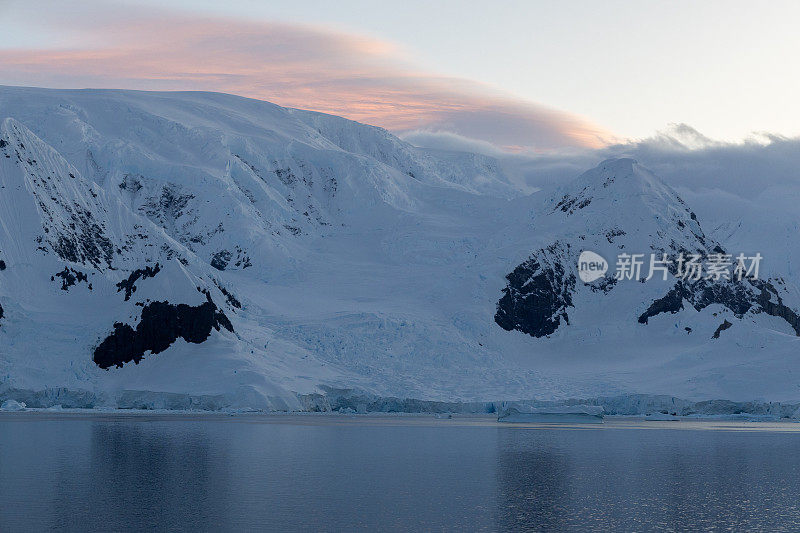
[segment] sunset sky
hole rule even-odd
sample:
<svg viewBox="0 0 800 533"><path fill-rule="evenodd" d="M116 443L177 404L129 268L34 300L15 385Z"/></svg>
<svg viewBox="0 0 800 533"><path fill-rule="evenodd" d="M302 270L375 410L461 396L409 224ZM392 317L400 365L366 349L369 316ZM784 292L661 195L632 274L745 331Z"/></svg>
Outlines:
<svg viewBox="0 0 800 533"><path fill-rule="evenodd" d="M790 137L800 135L800 61L800 38L796 29L800 3L773 1L757 7L747 2L553 2L403 1L273 2L237 1L41 2L0 0L0 84L72 88L94 87L169 90L213 90L264 99L282 105L322 111L385 127L397 133L434 135L491 150L538 152L601 146L623 140L648 137L671 124L687 124L710 138L737 142L758 131Z"/></svg>

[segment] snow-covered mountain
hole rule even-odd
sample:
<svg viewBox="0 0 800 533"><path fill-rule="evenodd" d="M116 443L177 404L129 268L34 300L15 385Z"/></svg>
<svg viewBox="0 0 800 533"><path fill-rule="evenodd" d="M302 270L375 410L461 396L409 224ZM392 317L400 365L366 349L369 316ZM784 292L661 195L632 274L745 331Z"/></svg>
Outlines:
<svg viewBox="0 0 800 533"><path fill-rule="evenodd" d="M793 376L800 323L797 287L766 259L761 280L679 280L673 267L667 278L613 280L612 273L588 284L577 278L578 256L587 249L613 261L619 253L699 254L738 253L706 235L697 216L672 189L630 159L608 160L556 192L522 193L492 158L472 154L431 152L416 148L380 129L335 117L222 94L83 90L71 91L2 87L0 99L0 396L47 404L167 407L301 409L314 394L351 389L376 396L446 401L582 398L601 395L664 394L693 399L800 401L800 379Z"/></svg>
<svg viewBox="0 0 800 533"><path fill-rule="evenodd" d="M507 330L519 330L536 337L550 335L563 324L569 324L569 315L577 302L585 299L602 301L608 313L641 309L636 303L653 292L650 286L623 286L622 279L657 285L655 290L663 292L637 318L643 324L663 313L679 313L687 304L698 311L717 304L740 319L763 314L783 319L796 335L800 335L800 317L784 300L793 296L782 278L762 279L756 273L735 275L738 262L717 242L705 235L696 215L674 191L632 159L607 160L581 176L549 204L553 207L539 219L537 226L542 232L558 235L552 243L535 253L508 276L508 285L498 307L496 322ZM638 254L643 264L637 272L627 270L627 276L604 276L590 283L580 283L572 267L579 264L579 255L583 250L602 251L601 257ZM702 259L728 254L730 263L718 277L702 272ZM685 276L691 256L696 256L697 270ZM620 294L634 304L614 302ZM651 261L660 268L649 273ZM743 259L742 265L746 270L751 262ZM678 264L677 257L684 258L683 264ZM687 333L694 329L686 325Z"/></svg>

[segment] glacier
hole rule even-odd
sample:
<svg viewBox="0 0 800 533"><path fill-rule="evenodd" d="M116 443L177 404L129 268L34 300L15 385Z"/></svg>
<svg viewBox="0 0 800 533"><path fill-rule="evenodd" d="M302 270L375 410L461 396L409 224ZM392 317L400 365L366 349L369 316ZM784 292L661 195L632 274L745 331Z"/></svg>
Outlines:
<svg viewBox="0 0 800 533"><path fill-rule="evenodd" d="M760 284L679 285L673 280L581 282L575 278L577 257L585 249L609 259L622 252L731 250L669 185L630 158L609 159L555 190L530 191L492 156L416 148L384 130L337 117L219 93L76 90L0 87L0 398L39 407L117 407L138 409L391 410L495 412L502 400L603 405L607 413L736 411L742 409L793 416L800 401L800 379L795 375L800 294L788 264L766 261Z"/></svg>

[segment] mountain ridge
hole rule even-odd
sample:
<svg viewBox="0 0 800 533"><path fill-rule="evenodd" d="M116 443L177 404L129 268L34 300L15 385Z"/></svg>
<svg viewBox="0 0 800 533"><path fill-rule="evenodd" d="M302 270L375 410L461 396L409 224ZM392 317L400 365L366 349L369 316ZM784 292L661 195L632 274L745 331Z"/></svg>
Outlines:
<svg viewBox="0 0 800 533"><path fill-rule="evenodd" d="M577 256L587 248L609 259L620 253L712 252L721 245L704 234L697 216L672 188L630 159L607 160L556 192L528 195L513 186L494 159L462 153L442 158L401 141L384 130L334 117L213 93L156 93L117 91L45 91L0 87L0 259L6 267L0 270L0 393L51 397L45 390L85 391L112 406L129 405L130 399L154 405L196 405L302 410L309 395L352 388L366 395L448 402L607 397L620 394L668 394L695 400L798 400L791 373L796 337L796 289L790 281L773 277L746 290L746 311L693 285L671 294L675 283L601 280L588 285L576 278ZM507 311L498 323L499 305L505 298ZM647 313L660 300L664 312ZM527 284L541 274L546 283Z"/></svg>

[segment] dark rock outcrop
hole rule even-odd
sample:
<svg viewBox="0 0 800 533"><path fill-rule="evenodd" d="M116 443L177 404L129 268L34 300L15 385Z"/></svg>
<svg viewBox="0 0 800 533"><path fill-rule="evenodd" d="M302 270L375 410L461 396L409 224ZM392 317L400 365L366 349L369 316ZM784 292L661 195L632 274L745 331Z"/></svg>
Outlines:
<svg viewBox="0 0 800 533"><path fill-rule="evenodd" d="M220 291L226 298L227 303L231 306L237 309L241 309L242 305L240 301L229 291L220 283L217 280L213 280L215 284Z"/></svg>
<svg viewBox="0 0 800 533"><path fill-rule="evenodd" d="M76 208L75 216L81 229L71 234L61 234L52 244L54 250L61 259L75 263L88 264L97 267L103 264L111 264L114 252L113 246L110 241L105 235L102 227L94 221L93 215L88 211Z"/></svg>
<svg viewBox="0 0 800 533"><path fill-rule="evenodd" d="M666 295L653 301L648 308L638 319L639 323L646 324L650 318L662 313L676 313L684 308L684 300L699 311L713 304L723 305L739 318L749 311L760 312L783 319L792 327L796 334L800 337L800 316L791 308L785 305L772 281L752 279L730 280L715 283L702 279L690 282L679 281Z"/></svg>
<svg viewBox="0 0 800 533"><path fill-rule="evenodd" d="M65 266L64 270L51 276L51 281L55 281L56 276L61 279L61 290L67 291L78 282L83 282L88 283L88 278L86 274L75 269ZM89 289L91 290L91 284L89 284Z"/></svg>
<svg viewBox="0 0 800 533"><path fill-rule="evenodd" d="M167 349L179 338L183 338L186 342L199 344L207 340L213 328L219 332L222 327L233 333L233 327L228 318L215 305L207 293L207 301L197 306L182 304L173 305L168 302L152 302L143 306L140 320L135 329L129 325L119 322L114 324L114 331L100 343L94 351L93 361L101 368L107 369L113 366L121 367L125 364L132 361L137 364L141 361L147 351L157 354Z"/></svg>
<svg viewBox="0 0 800 533"><path fill-rule="evenodd" d="M638 322L644 324L648 323L649 318L662 313L676 313L684 308L683 303L683 299L684 293L682 284L678 282L666 295L661 298L654 300L645 312L638 317Z"/></svg>
<svg viewBox="0 0 800 533"><path fill-rule="evenodd" d="M755 280L753 284L760 292L756 301L764 312L771 316L781 318L787 322L793 329L798 337L800 334L800 316L792 309L784 304L776 289L772 283L760 280ZM772 301L774 296L775 301Z"/></svg>
<svg viewBox="0 0 800 533"><path fill-rule="evenodd" d="M563 320L569 325L569 318L566 311L568 307L572 307L572 294L576 280L574 274L567 274L563 265L557 260L548 265L542 265L543 258L557 256L559 245L552 245L546 250L542 250L514 269L506 278L508 283L503 290L504 295L497 304L495 322L506 331L517 330L535 337L542 337L554 333Z"/></svg>
<svg viewBox="0 0 800 533"><path fill-rule="evenodd" d="M723 323L719 325L715 332L712 336L713 339L716 339L720 338L720 333L725 330L729 329L733 324L726 319Z"/></svg>
<svg viewBox="0 0 800 533"><path fill-rule="evenodd" d="M116 284L117 292L125 290L125 296L124 300L128 301L137 288L135 282L140 279L142 280L153 277L160 271L160 266L157 262L154 267L146 266L145 268L132 271L127 280L123 280Z"/></svg>
<svg viewBox="0 0 800 533"><path fill-rule="evenodd" d="M224 271L228 265L231 259L232 255L230 251L226 250L222 250L213 254L210 263L212 267L220 271Z"/></svg>

